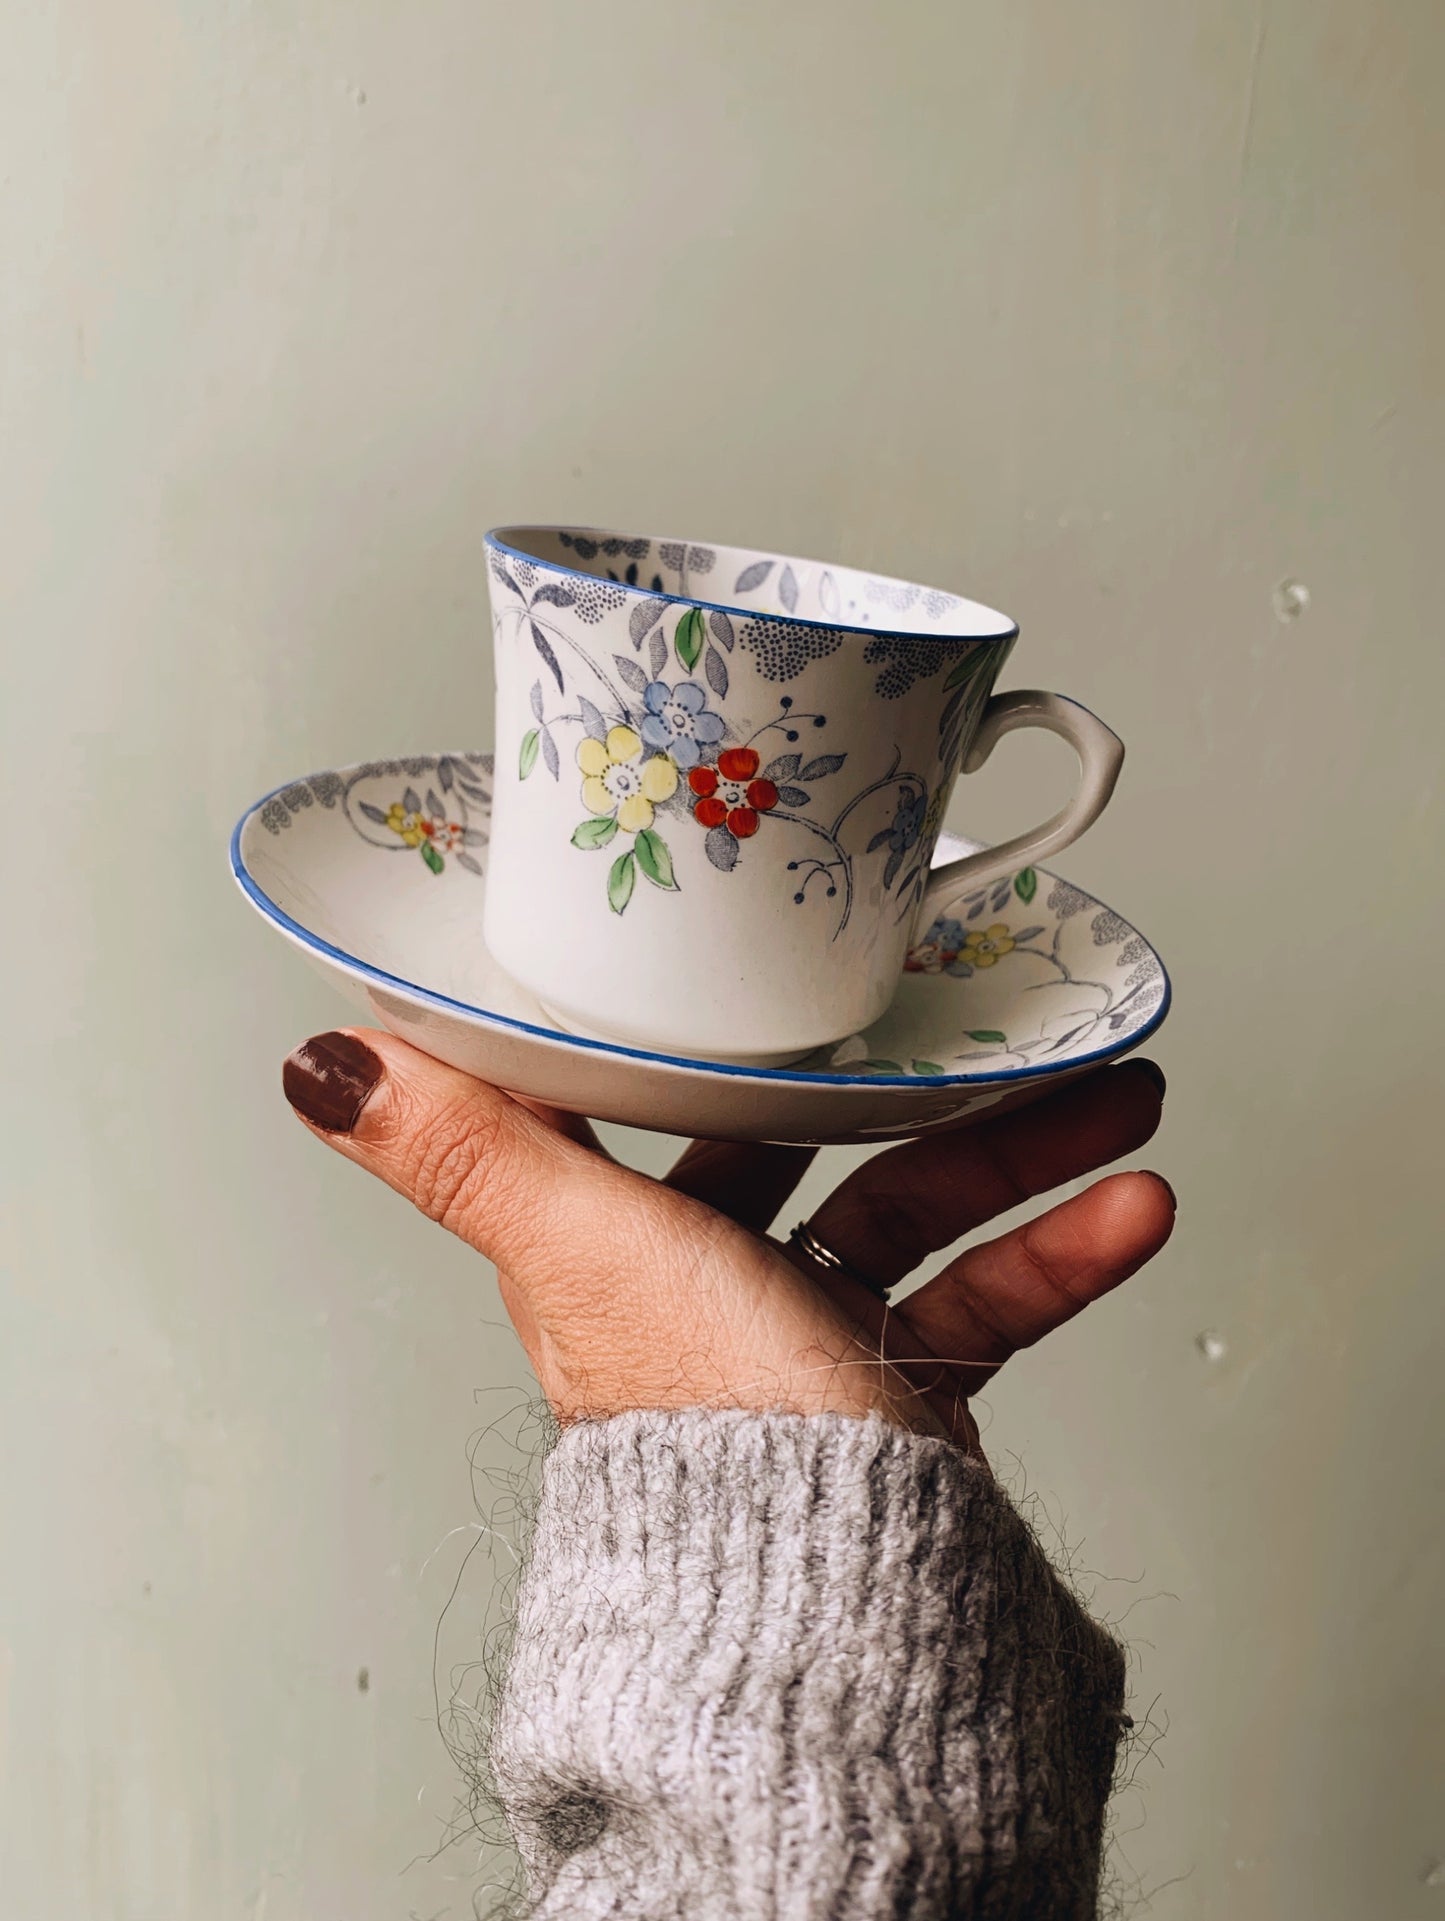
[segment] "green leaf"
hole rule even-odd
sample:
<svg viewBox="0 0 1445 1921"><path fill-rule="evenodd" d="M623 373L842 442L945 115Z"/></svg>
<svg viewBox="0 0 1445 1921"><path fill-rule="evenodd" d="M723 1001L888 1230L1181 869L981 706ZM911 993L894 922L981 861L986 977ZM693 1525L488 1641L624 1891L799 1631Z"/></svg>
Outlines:
<svg viewBox="0 0 1445 1921"><path fill-rule="evenodd" d="M677 885L670 852L660 836L653 829L643 829L636 835L635 848L638 866L649 881L660 888L676 890Z"/></svg>
<svg viewBox="0 0 1445 1921"><path fill-rule="evenodd" d="M618 832L616 818L610 817L593 817L580 823L571 836L571 844L580 849L596 849L606 846Z"/></svg>
<svg viewBox="0 0 1445 1921"><path fill-rule="evenodd" d="M701 656L706 639L705 616L700 608L692 608L680 618L674 637L675 649L679 660L686 671L692 672Z"/></svg>
<svg viewBox="0 0 1445 1921"><path fill-rule="evenodd" d="M443 857L433 844L429 840L425 840L421 843L420 850L424 862L434 874L442 874L445 865Z"/></svg>
<svg viewBox="0 0 1445 1921"><path fill-rule="evenodd" d="M521 743L519 759L519 774L522 779L526 779L536 764L539 749L540 737L538 729L533 728L525 734Z"/></svg>
<svg viewBox="0 0 1445 1921"><path fill-rule="evenodd" d="M633 851L629 849L614 861L608 877L608 898L612 911L621 914L625 909L633 893L636 875L636 864Z"/></svg>
<svg viewBox="0 0 1445 1921"><path fill-rule="evenodd" d="M876 1058L869 1058L860 1063L864 1068L872 1071L888 1073L901 1076L905 1071L900 1063L895 1061Z"/></svg>
<svg viewBox="0 0 1445 1921"><path fill-rule="evenodd" d="M1035 870L1030 867L1021 871L1014 879L1014 889L1020 899L1026 903L1031 902L1037 892L1038 878Z"/></svg>
<svg viewBox="0 0 1445 1921"><path fill-rule="evenodd" d="M925 1060L915 1059L912 1063L912 1070L916 1075L932 1077L943 1077L946 1073L946 1069L939 1064Z"/></svg>
<svg viewBox="0 0 1445 1921"><path fill-rule="evenodd" d="M1006 1044L1006 1036L1003 1032L996 1030L967 1030L968 1038L983 1043Z"/></svg>

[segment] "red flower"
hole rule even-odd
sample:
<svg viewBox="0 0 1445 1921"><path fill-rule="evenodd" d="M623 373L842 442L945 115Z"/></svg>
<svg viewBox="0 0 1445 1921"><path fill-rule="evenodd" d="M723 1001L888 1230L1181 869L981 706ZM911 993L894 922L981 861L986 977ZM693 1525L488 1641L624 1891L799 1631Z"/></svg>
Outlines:
<svg viewBox="0 0 1445 1921"><path fill-rule="evenodd" d="M758 777L759 755L751 747L729 748L720 755L716 766L700 765L689 771L689 785L695 796L693 815L704 828L713 829L725 825L729 833L740 841L757 833L760 815L776 807L779 796L774 782Z"/></svg>

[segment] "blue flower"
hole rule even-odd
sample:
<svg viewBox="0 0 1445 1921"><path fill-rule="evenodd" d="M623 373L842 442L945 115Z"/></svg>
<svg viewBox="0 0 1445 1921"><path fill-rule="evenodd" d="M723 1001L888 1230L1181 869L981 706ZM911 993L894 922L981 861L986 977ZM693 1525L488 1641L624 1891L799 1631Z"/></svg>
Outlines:
<svg viewBox="0 0 1445 1921"><path fill-rule="evenodd" d="M927 794L922 790L915 795L905 791L900 797L894 820L885 835L893 853L901 856L915 844L921 835L927 810Z"/></svg>
<svg viewBox="0 0 1445 1921"><path fill-rule="evenodd" d="M705 689L690 680L672 688L655 680L645 688L645 711L640 730L643 742L652 749L669 754L679 769L685 772L697 765L704 749L712 749L721 742L725 729L722 717L707 709Z"/></svg>

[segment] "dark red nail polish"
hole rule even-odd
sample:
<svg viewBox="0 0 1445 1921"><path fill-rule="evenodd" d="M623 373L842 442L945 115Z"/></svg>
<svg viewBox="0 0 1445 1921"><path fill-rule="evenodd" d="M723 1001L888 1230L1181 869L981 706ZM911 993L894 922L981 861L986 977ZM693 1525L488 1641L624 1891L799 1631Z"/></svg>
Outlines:
<svg viewBox="0 0 1445 1921"><path fill-rule="evenodd" d="M283 1067L283 1092L294 1109L313 1125L329 1133L349 1134L385 1070L381 1058L358 1038L339 1032L331 1032L308 1040L287 1058Z"/></svg>
<svg viewBox="0 0 1445 1921"><path fill-rule="evenodd" d="M1165 1096L1167 1086L1166 1077L1157 1063L1149 1059L1141 1059L1133 1063L1139 1070L1146 1074L1154 1085L1161 1099Z"/></svg>

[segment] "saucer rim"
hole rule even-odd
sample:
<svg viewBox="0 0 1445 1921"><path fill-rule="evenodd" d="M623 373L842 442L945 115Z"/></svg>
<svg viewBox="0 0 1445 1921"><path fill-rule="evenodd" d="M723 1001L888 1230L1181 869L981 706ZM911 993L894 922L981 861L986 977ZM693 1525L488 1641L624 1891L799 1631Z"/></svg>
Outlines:
<svg viewBox="0 0 1445 1921"><path fill-rule="evenodd" d="M489 1025L552 1043L666 1067L770 1083L921 1091L968 1087L1003 1086L1074 1073L1128 1053L1145 1042L1161 1026L1171 1007L1173 990L1168 968L1152 941L1123 916L1116 916L1146 943L1162 971L1163 997L1143 1027L1120 1040L1063 1063L1046 1063L1011 1069L932 1076L871 1074L853 1075L739 1064L668 1054L570 1033L481 1008L393 974L338 947L302 926L268 895L245 866L240 843L246 827L270 801L319 775L312 773L283 781L248 806L234 825L228 845L232 878L262 917L273 922L299 944L384 987ZM1087 888L1077 888L1100 910L1115 912ZM1037 872L1052 881L1064 878L1041 866ZM330 772L366 764L361 761L337 764Z"/></svg>
<svg viewBox="0 0 1445 1921"><path fill-rule="evenodd" d="M996 643L1011 649L1021 633L1017 622L1001 609L963 594L955 596L1007 623L1003 630L990 633L959 631L924 633L885 625L861 626L824 617L814 620L791 614L771 614L756 617L787 626L818 629L875 640L881 637L919 639L945 643L959 641L975 644ZM505 534L523 530L604 538L637 539L687 546L729 546L735 543L672 540L670 536L625 534L619 530L564 523L509 523L488 529L483 544L533 566L574 578L595 582L600 577L583 569L526 552L500 537ZM707 600L691 594L670 594L639 583L609 580L602 583L641 597L746 619L754 612L734 602ZM827 569L845 563L772 553L772 558ZM877 578L929 592L951 592L898 576L880 574Z"/></svg>

